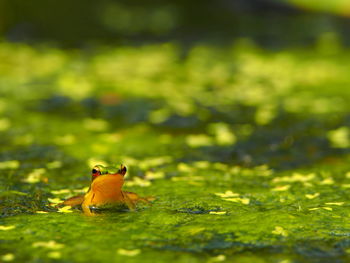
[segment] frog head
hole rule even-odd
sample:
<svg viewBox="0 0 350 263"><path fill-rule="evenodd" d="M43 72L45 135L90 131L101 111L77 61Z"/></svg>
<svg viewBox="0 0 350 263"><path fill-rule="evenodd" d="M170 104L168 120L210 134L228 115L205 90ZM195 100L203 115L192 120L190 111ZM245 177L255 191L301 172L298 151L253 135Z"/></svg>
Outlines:
<svg viewBox="0 0 350 263"><path fill-rule="evenodd" d="M126 165L125 167L122 163L119 168L111 166L108 166L106 167L102 165L95 165L92 170L92 181L99 176L109 174L113 175L116 174L120 174L123 176L126 174L127 170Z"/></svg>

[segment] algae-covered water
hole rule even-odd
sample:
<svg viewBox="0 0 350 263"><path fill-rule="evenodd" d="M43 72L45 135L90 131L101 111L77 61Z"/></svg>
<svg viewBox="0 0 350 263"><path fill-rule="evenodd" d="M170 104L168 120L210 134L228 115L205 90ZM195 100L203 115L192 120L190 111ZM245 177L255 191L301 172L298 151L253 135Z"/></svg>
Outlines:
<svg viewBox="0 0 350 263"><path fill-rule="evenodd" d="M350 199L349 116L350 82L350 52L330 36L324 36L313 48L265 51L246 40L224 47L201 45L186 48L173 44L153 45L138 47L106 47L90 50L63 50L42 46L0 43L0 262L269 262L283 263L300 262L348 262L350 258ZM140 204L136 211L104 211L93 217L87 217L79 209L55 208L57 202L73 195L84 193L89 185L91 168L96 164L117 165L122 163L129 167L124 189L155 198L151 205Z"/></svg>

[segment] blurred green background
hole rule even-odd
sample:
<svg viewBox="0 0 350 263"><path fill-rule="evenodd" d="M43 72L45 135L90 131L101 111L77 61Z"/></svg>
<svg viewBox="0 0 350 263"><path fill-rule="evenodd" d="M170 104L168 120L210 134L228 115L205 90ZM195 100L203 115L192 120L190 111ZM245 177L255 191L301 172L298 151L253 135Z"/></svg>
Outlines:
<svg viewBox="0 0 350 263"><path fill-rule="evenodd" d="M227 0L213 1L160 1L114 1L110 0L92 1L53 1L39 1L25 2L17 0L1 0L0 5L1 18L0 25L0 33L5 40L34 43L38 42L47 42L64 47L87 47L96 43L113 44L135 44L168 41L176 41L187 44L199 41L205 41L222 44L240 37L248 37L264 47L271 48L285 46L311 44L319 38L321 34L328 32L334 32L339 34L344 42L349 43L348 17L350 13L349 0L335 0L331 1L323 0L314 1L298 0L239 0L231 1Z"/></svg>
<svg viewBox="0 0 350 263"><path fill-rule="evenodd" d="M0 262L7 262L226 262L350 262L350 199L348 193L350 186L349 148L350 144L350 66L349 31L350 1L257 0L183 1L36 1L0 0L0 218ZM136 212L120 211L106 211L95 218L86 218L79 209L55 209L54 204L70 196L85 192L90 183L90 168L97 163L108 165L123 163L129 168L124 189L157 198L151 206L140 206Z"/></svg>

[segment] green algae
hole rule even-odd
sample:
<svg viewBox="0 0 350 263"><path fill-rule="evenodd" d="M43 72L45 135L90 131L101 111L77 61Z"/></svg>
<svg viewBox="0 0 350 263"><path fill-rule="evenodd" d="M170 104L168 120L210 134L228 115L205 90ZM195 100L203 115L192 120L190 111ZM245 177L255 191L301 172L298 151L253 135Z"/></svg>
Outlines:
<svg viewBox="0 0 350 263"><path fill-rule="evenodd" d="M162 262L166 261L189 262L311 262L348 261L350 250L349 198L350 178L348 117L350 93L346 87L350 82L348 75L350 53L346 49L330 55L317 50L293 50L270 52L238 44L230 47L195 46L183 57L179 47L172 44L148 46L140 48L123 47L98 50L93 54L0 43L0 142L2 146L0 153L0 256L2 261L35 262L57 261L68 262ZM140 204L135 213L126 210L104 211L92 218L84 216L78 208L69 213L59 213L48 201L56 198L63 199L84 192L89 185L91 167L98 163L112 165L123 163L129 168L124 189L155 198L151 205Z"/></svg>

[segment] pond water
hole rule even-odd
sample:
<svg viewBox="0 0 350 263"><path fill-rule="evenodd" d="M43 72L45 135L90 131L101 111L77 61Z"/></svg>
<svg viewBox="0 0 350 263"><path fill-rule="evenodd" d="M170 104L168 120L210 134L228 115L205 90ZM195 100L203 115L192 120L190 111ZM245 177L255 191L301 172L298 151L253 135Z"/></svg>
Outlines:
<svg viewBox="0 0 350 263"><path fill-rule="evenodd" d="M96 49L94 53L4 43L0 43L0 191L0 259L5 262L121 262L162 262L166 261L189 262L348 262L350 250L349 198L350 178L349 148L350 144L349 85L350 52L340 47L336 50L333 43L321 42L312 49L265 52L246 40L231 46L223 47L200 45L185 50L174 44ZM68 197L85 192L90 183L91 168L96 164L117 165L122 163L129 168L123 189L156 198L150 205L140 204L134 212L123 209L102 212L93 217L87 217L78 209L55 209L54 204Z"/></svg>

